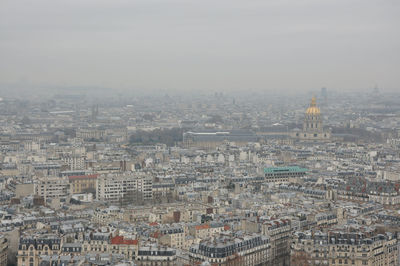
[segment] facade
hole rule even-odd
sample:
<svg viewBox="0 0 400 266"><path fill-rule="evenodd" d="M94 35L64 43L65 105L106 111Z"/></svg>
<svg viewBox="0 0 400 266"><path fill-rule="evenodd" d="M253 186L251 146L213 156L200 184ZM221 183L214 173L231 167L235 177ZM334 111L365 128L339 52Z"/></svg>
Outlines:
<svg viewBox="0 0 400 266"><path fill-rule="evenodd" d="M329 265L329 250L328 239L327 234L318 231L313 233L309 232L304 233L302 232L297 234L294 239L294 244L292 244L291 259L291 265L297 266L298 265Z"/></svg>
<svg viewBox="0 0 400 266"><path fill-rule="evenodd" d="M152 187L153 195L155 202L160 202L172 200L175 196L175 184L173 183L153 183Z"/></svg>
<svg viewBox="0 0 400 266"><path fill-rule="evenodd" d="M85 140L90 140L94 139L98 140L99 139L103 139L105 136L105 130L101 129L91 128L81 128L76 131L76 136L77 138L81 138Z"/></svg>
<svg viewBox="0 0 400 266"><path fill-rule="evenodd" d="M136 258L135 263L139 266L148 266L152 265L163 266L172 266L177 264L176 250L170 248L154 245L152 246L145 246L139 247Z"/></svg>
<svg viewBox="0 0 400 266"><path fill-rule="evenodd" d="M92 174L94 175L88 175L70 176L68 177L70 185L71 193L74 194L79 194L87 192L95 192L96 190L96 183L98 175L96 174Z"/></svg>
<svg viewBox="0 0 400 266"><path fill-rule="evenodd" d="M386 181L371 181L363 177L349 176L346 182L339 185L337 191L338 195L338 199L352 201L362 201L367 202L371 201L385 205L390 205L395 206L400 204L400 199L399 184L396 184L396 182Z"/></svg>
<svg viewBox="0 0 400 266"><path fill-rule="evenodd" d="M129 239L125 238L122 236L115 236L110 239L110 243L111 245L110 249L112 254L119 254L125 257L124 258L124 259L129 260L135 260L136 253L138 250L138 240L136 239Z"/></svg>
<svg viewBox="0 0 400 266"><path fill-rule="evenodd" d="M8 242L6 238L2 235L0 235L0 266L5 266L7 265L8 253Z"/></svg>
<svg viewBox="0 0 400 266"><path fill-rule="evenodd" d="M127 174L105 175L98 177L97 181L96 190L97 199L103 201L118 203L128 204L137 203L142 203L146 202L151 201L153 197L152 188L152 178L141 174L131 173Z"/></svg>
<svg viewBox="0 0 400 266"><path fill-rule="evenodd" d="M115 206L111 206L105 209L96 209L92 217L92 222L96 224L105 225L107 225L113 221L117 220L122 219L123 215L123 213L120 208L119 208Z"/></svg>
<svg viewBox="0 0 400 266"><path fill-rule="evenodd" d="M308 169L302 168L297 166L294 166L290 167L274 167L264 168L264 171L265 181L269 183L280 183L289 182L290 177L291 178L296 178L305 176Z"/></svg>
<svg viewBox="0 0 400 266"><path fill-rule="evenodd" d="M222 235L211 240L203 240L197 245L191 246L189 255L191 264L198 264L205 261L211 263L211 265L271 265L271 248L269 238L255 234L253 235L249 235L242 237L226 236Z"/></svg>
<svg viewBox="0 0 400 266"><path fill-rule="evenodd" d="M204 239L210 238L215 235L217 235L224 231L224 225L220 223L215 223L211 222L213 223L207 223L193 226L189 228L189 234L197 238Z"/></svg>
<svg viewBox="0 0 400 266"><path fill-rule="evenodd" d="M281 266L289 265L290 261L290 246L291 236L292 230L291 221L287 220L269 220L262 222L261 229L262 234L268 236L270 240L271 246L272 265Z"/></svg>
<svg viewBox="0 0 400 266"><path fill-rule="evenodd" d="M84 253L105 253L109 251L110 245L110 237L111 239L110 233L105 233L97 232L91 234L85 235L84 241L83 242L82 249Z"/></svg>
<svg viewBox="0 0 400 266"><path fill-rule="evenodd" d="M319 228L328 228L338 223L338 218L336 213L332 212L327 212L329 213L319 213L315 215L315 219Z"/></svg>
<svg viewBox="0 0 400 266"><path fill-rule="evenodd" d="M176 227L165 227L160 229L160 233L161 235L159 239L159 243L165 246L181 249L185 246L185 233L182 227L178 226L174 226Z"/></svg>
<svg viewBox="0 0 400 266"><path fill-rule="evenodd" d="M16 184L15 187L15 193L17 198L20 198L24 197L35 194L34 193L34 191L35 185L32 183L27 183L23 184Z"/></svg>
<svg viewBox="0 0 400 266"><path fill-rule="evenodd" d="M33 164L32 164L34 175L39 176L58 176L60 173L61 169L61 165L56 163L35 163Z"/></svg>
<svg viewBox="0 0 400 266"><path fill-rule="evenodd" d="M42 266L58 266L77 265L84 265L86 259L82 256L64 255L54 255L52 256L40 256L39 261L39 265Z"/></svg>
<svg viewBox="0 0 400 266"><path fill-rule="evenodd" d="M80 243L64 243L62 246L62 248L61 253L65 255L69 254L74 255L80 255L82 252L82 244Z"/></svg>
<svg viewBox="0 0 400 266"><path fill-rule="evenodd" d="M25 237L21 237L19 243L18 249L17 258L18 265L23 266L39 266L40 256L45 256L58 255L61 251L61 247L62 243L61 238L55 235L35 235L33 236Z"/></svg>
<svg viewBox="0 0 400 266"><path fill-rule="evenodd" d="M45 201L50 198L64 198L68 196L70 191L69 188L69 183L67 179L66 178L58 177L43 177L39 179L38 178L38 182L35 185L35 195L37 195L43 197Z"/></svg>
<svg viewBox="0 0 400 266"><path fill-rule="evenodd" d="M77 155L72 155L67 154L66 156L65 154L62 158L63 163L68 166L69 170L78 170L85 169L85 157L84 157Z"/></svg>
<svg viewBox="0 0 400 266"><path fill-rule="evenodd" d="M394 234L390 233L381 234L373 233L352 232L342 231L334 231L327 233L318 232L314 233L297 233L292 248L292 265L351 265L360 266L367 265L371 266L380 265L398 265L398 251L397 240Z"/></svg>

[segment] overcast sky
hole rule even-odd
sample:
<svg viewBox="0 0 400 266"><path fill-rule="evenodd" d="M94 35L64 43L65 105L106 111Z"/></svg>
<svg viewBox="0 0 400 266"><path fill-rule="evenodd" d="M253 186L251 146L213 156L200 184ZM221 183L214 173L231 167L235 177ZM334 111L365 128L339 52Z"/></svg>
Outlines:
<svg viewBox="0 0 400 266"><path fill-rule="evenodd" d="M166 89L193 90L206 89L214 91L221 90L257 89L262 90L307 90L325 87L341 90L348 89L369 89L377 85L385 90L400 90L400 0L166 0L0 0L0 83L43 84L61 86L95 86L133 89Z"/></svg>

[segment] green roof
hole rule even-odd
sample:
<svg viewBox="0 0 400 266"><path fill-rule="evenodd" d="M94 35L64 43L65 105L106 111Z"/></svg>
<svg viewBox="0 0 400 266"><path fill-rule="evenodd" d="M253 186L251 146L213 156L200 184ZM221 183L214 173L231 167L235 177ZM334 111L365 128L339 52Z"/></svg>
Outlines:
<svg viewBox="0 0 400 266"><path fill-rule="evenodd" d="M300 166L290 166L288 167L272 167L264 168L264 173L269 173L286 172L307 172L308 170L309 169L298 167Z"/></svg>

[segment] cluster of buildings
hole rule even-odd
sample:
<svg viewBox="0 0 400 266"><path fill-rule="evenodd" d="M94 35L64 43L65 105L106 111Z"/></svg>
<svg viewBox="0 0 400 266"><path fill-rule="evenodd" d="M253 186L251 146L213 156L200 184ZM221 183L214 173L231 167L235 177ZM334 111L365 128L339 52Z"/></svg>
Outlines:
<svg viewBox="0 0 400 266"><path fill-rule="evenodd" d="M237 100L217 94L209 98L182 99L168 96L155 98L111 100L89 105L87 98L57 96L53 99L38 103L4 99L0 105L0 265L158 265L400 265L400 106L390 101L397 96L378 98L346 97L346 101L363 101L370 106L355 105L350 109L340 101L331 101L327 107L326 88L319 107L315 96L309 104L296 104L288 99L272 97L268 104L256 97Z"/></svg>

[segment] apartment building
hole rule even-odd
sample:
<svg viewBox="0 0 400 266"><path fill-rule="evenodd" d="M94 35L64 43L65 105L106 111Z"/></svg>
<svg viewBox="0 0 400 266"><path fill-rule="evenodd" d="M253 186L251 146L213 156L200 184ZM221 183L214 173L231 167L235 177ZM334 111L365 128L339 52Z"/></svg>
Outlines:
<svg viewBox="0 0 400 266"><path fill-rule="evenodd" d="M308 170L307 169L296 166L291 166L293 167L272 167L264 168L264 173L265 181L271 183L282 183L289 182L290 179L293 179L305 176Z"/></svg>
<svg viewBox="0 0 400 266"><path fill-rule="evenodd" d="M60 173L61 169L61 165L57 163L47 162L45 163L33 163L32 166L33 170L33 174L36 176L58 176Z"/></svg>
<svg viewBox="0 0 400 266"><path fill-rule="evenodd" d="M217 235L224 231L224 226L222 223L216 222L210 222L212 223L208 223L191 226L189 229L189 234L193 236L194 237L201 239L211 238L212 236Z"/></svg>
<svg viewBox="0 0 400 266"><path fill-rule="evenodd" d="M85 159L87 159L83 156L77 155L64 154L61 159L64 164L68 166L69 170L78 170L85 169Z"/></svg>
<svg viewBox="0 0 400 266"><path fill-rule="evenodd" d="M149 246L139 246L137 254L135 264L139 266L150 266L154 265L161 266L172 266L177 265L176 250L166 247L155 245Z"/></svg>
<svg viewBox="0 0 400 266"><path fill-rule="evenodd" d="M123 236L118 235L110 238L110 250L112 254L116 254L123 255L126 260L134 260L136 256L136 254L138 250L138 240L136 239L129 239Z"/></svg>
<svg viewBox="0 0 400 266"><path fill-rule="evenodd" d="M0 235L0 266L5 266L7 265L8 253L8 242L4 235Z"/></svg>
<svg viewBox="0 0 400 266"><path fill-rule="evenodd" d="M46 234L43 235L24 236L20 238L18 249L17 258L18 265L23 266L39 266L40 256L47 256L56 255L60 254L62 242L60 237L56 235Z"/></svg>
<svg viewBox="0 0 400 266"><path fill-rule="evenodd" d="M180 226L163 226L159 231L160 234L159 243L165 246L181 249L185 246L185 234L184 229Z"/></svg>
<svg viewBox="0 0 400 266"><path fill-rule="evenodd" d="M43 197L45 201L50 198L64 198L68 196L70 192L68 179L64 177L40 177L35 184L35 195L37 195Z"/></svg>
<svg viewBox="0 0 400 266"><path fill-rule="evenodd" d="M199 264L206 261L214 265L271 265L271 247L268 237L257 234L252 235L246 235L241 237L229 235L221 235L211 239L201 241L200 243L192 246L189 251L190 264Z"/></svg>
<svg viewBox="0 0 400 266"><path fill-rule="evenodd" d="M291 257L291 265L297 266L298 265L329 265L329 250L328 239L327 234L320 231L313 232L309 231L307 232L296 232L294 238L294 243L292 244Z"/></svg>
<svg viewBox="0 0 400 266"><path fill-rule="evenodd" d="M105 253L109 252L110 248L110 243L111 235L110 233L96 232L95 233L87 234L85 236L82 247L82 252L87 253Z"/></svg>
<svg viewBox="0 0 400 266"><path fill-rule="evenodd" d="M290 245L291 235L292 229L290 220L280 219L282 220L267 220L262 222L261 227L261 233L269 237L271 245L271 252L273 260L273 265L289 265L290 261Z"/></svg>
<svg viewBox="0 0 400 266"><path fill-rule="evenodd" d="M314 265L351 265L360 266L367 265L371 266L380 265L398 265L398 248L396 236L389 232L382 234L375 232L366 232L332 231L328 233L316 232L296 233L294 243L292 246L292 265L304 265L301 263L306 263Z"/></svg>
<svg viewBox="0 0 400 266"><path fill-rule="evenodd" d="M78 175L70 176L68 177L72 194L78 194L88 192L95 192L96 190L96 184L98 175L96 174L93 174L89 175Z"/></svg>
<svg viewBox="0 0 400 266"><path fill-rule="evenodd" d="M112 174L99 176L97 180L96 191L97 199L108 202L127 204L139 204L147 202L152 200L153 196L152 189L152 178L143 174L130 173L122 174Z"/></svg>
<svg viewBox="0 0 400 266"><path fill-rule="evenodd" d="M81 128L76 131L76 137L79 138L86 140L97 139L101 139L105 137L105 131L104 129L90 128Z"/></svg>
<svg viewBox="0 0 400 266"><path fill-rule="evenodd" d="M93 214L91 218L91 221L96 224L103 225L107 225L112 222L114 221L123 219L124 215L124 213L119 207L115 206L111 206L104 209L98 209L100 208L95 209Z"/></svg>

